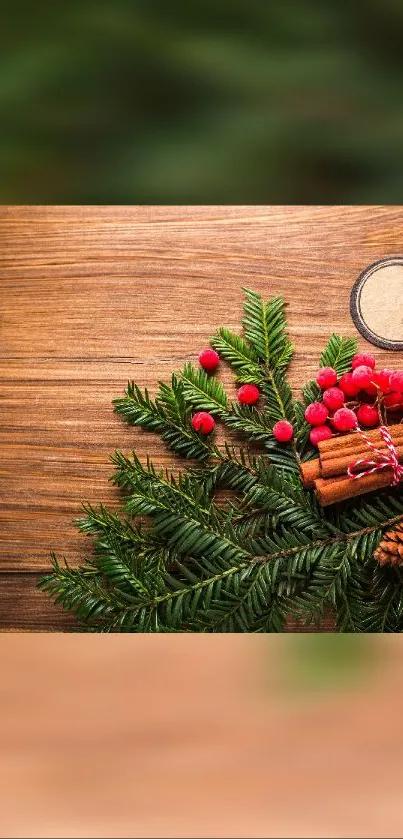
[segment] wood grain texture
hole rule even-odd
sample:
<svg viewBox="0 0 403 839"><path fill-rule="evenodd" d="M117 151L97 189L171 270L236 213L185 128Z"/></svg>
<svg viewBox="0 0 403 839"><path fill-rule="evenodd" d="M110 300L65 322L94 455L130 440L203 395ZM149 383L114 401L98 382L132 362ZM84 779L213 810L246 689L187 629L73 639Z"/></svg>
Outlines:
<svg viewBox="0 0 403 839"><path fill-rule="evenodd" d="M349 314L349 294L356 277L371 261L403 252L403 207L78 207L0 207L1 366L0 439L1 447L0 628L66 628L70 621L34 588L39 574L48 568L51 549L74 564L82 561L91 547L87 538L77 533L73 523L84 500L116 505L118 495L108 482L112 469L108 458L116 446L127 452L134 447L142 458L148 451L161 465L175 462L154 436L126 427L111 411L111 400L122 393L129 377L154 393L159 379L166 379L187 360L194 361L216 327L224 324L239 332L242 306L242 285L266 295L283 294L287 301L287 314L296 352L290 373L295 388L314 373L319 353L331 330L350 335L357 334ZM376 350L381 365L402 364L403 354ZM230 382L230 374L223 372L223 381Z"/></svg>

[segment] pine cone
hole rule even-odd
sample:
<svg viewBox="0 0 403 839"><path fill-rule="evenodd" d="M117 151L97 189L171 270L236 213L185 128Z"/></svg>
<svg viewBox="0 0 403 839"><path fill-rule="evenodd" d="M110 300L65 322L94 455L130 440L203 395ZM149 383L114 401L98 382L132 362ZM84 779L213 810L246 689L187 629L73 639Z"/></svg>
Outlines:
<svg viewBox="0 0 403 839"><path fill-rule="evenodd" d="M387 564L398 565L403 564L403 522L385 533L377 549L374 554L374 558L382 565Z"/></svg>

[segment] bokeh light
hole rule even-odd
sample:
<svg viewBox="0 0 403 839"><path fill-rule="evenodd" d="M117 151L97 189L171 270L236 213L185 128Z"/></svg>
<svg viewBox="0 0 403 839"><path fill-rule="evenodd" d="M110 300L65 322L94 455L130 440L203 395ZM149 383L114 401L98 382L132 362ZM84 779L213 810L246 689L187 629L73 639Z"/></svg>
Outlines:
<svg viewBox="0 0 403 839"><path fill-rule="evenodd" d="M75 0L62 4L19 0L3 3L0 18L0 202L7 203L399 203L401 196L402 127L400 42L403 20L403 6L391 0L337 2L316 0L267 3L263 0L170 0L105 0L98 2Z"/></svg>

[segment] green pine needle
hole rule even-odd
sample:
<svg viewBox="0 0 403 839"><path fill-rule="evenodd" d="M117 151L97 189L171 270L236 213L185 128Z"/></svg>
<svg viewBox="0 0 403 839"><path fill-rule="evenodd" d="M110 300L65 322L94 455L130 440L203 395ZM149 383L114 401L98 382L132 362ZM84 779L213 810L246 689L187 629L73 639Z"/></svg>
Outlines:
<svg viewBox="0 0 403 839"><path fill-rule="evenodd" d="M403 496L395 488L322 510L312 493L303 489L299 474L299 461L316 455L308 443L309 430L304 417L305 406L321 394L315 382L306 383L300 400L294 399L285 373L293 351L287 332L282 298L276 297L267 302L253 291L245 290L244 337L221 328L211 343L233 370L238 382L254 382L262 392L257 408L230 402L220 381L189 364L168 383L161 383L155 400L131 381L124 396L114 401L114 410L129 424L159 435L168 448L188 461L179 476L157 470L149 458L144 465L137 456L115 451L113 481L122 493L122 510L117 514L102 506L86 505L77 527L91 538L94 547L85 565L74 569L52 557L52 568L39 584L57 602L77 616L81 629L109 632L283 632L288 615L317 627L330 609L340 632L403 632L403 572L398 568L379 567L372 556L386 528L403 519ZM319 365L335 367L339 376L346 372L357 349L355 339L331 335ZM214 434L205 437L195 432L190 421L195 410L210 411L239 443L215 444ZM287 417L295 428L294 441L288 445L277 443L272 432L275 421Z"/></svg>
<svg viewBox="0 0 403 839"><path fill-rule="evenodd" d="M216 336L212 337L211 344L219 354L232 368L237 374L236 379L237 383L251 383L260 385L264 379L264 371L259 363L258 355L251 344L248 344L243 337L234 334L229 330L225 328L221 328Z"/></svg>
<svg viewBox="0 0 403 839"><path fill-rule="evenodd" d="M187 363L180 375L183 386L184 396L188 403L197 410L201 410L209 412L216 416L221 416L228 406L228 400L223 387L221 383L213 377L209 377L203 369L196 369L192 364Z"/></svg>
<svg viewBox="0 0 403 839"><path fill-rule="evenodd" d="M320 366L325 367L329 366L335 369L339 378L351 368L351 361L353 357L357 352L357 343L355 338L344 338L336 334L332 334L320 358Z"/></svg>
<svg viewBox="0 0 403 839"><path fill-rule="evenodd" d="M245 295L243 327L247 338L261 361L268 365L274 370L286 370L292 356L292 346L288 338L286 330L286 322L284 312L284 300L280 297L275 297L266 303L260 295L248 289L244 289Z"/></svg>

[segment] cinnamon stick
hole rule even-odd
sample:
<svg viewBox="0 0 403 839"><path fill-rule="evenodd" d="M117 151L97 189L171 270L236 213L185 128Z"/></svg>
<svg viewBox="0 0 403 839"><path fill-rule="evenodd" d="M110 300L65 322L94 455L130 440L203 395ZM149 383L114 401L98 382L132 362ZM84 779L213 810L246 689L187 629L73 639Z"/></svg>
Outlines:
<svg viewBox="0 0 403 839"><path fill-rule="evenodd" d="M358 434L354 432L347 433L349 434L335 436L327 440L321 441L318 445L320 455L321 463L338 456L340 452L358 451L359 447L368 448L364 440L361 439ZM403 443L403 424L396 424L387 427L395 446L399 441ZM377 446L385 445L384 441L380 433L378 428L365 432L367 437Z"/></svg>
<svg viewBox="0 0 403 839"><path fill-rule="evenodd" d="M315 480L315 490L320 504L324 507L363 494L391 485L392 477L392 469L386 468L381 471L366 475L355 480L345 476L330 478L326 479L322 478Z"/></svg>
<svg viewBox="0 0 403 839"><path fill-rule="evenodd" d="M375 458L367 444L358 434L351 433L335 437L319 443L320 457L300 464L301 477L305 488L313 487L315 481L321 477L326 478L346 474L348 468L356 459L368 457L373 460ZM403 423L387 427L396 449L399 462L403 462ZM387 452L386 444L378 429L366 432L367 437L383 452Z"/></svg>
<svg viewBox="0 0 403 839"><path fill-rule="evenodd" d="M309 461L303 462L300 463L300 471L303 484L306 489L314 486L315 480L321 477L321 472L320 459L316 458Z"/></svg>
<svg viewBox="0 0 403 839"><path fill-rule="evenodd" d="M367 445L363 449L359 448L352 453L340 455L339 457L322 462L321 457L319 460L320 464L319 469L322 477L327 478L347 473L348 467L352 465L357 459L364 459L377 460L376 456ZM403 462L403 441L398 445L395 441L395 446L399 462ZM381 451L386 454L388 450L385 444L378 446L380 452ZM356 471L360 471L359 465Z"/></svg>

